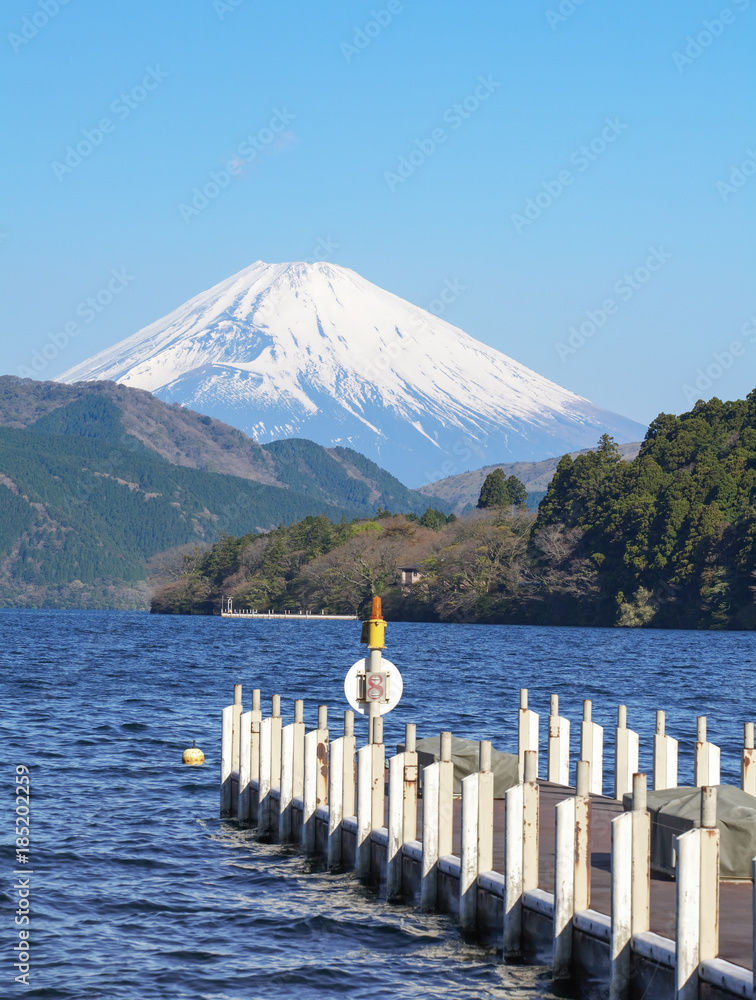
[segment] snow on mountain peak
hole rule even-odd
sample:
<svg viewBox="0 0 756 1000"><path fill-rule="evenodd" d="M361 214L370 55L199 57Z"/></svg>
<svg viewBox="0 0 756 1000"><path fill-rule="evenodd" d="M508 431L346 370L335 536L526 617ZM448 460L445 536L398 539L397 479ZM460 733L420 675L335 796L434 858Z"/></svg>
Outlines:
<svg viewBox="0 0 756 1000"><path fill-rule="evenodd" d="M151 391L168 402L178 402L228 422L263 442L284 437L307 437L325 445L344 444L364 453L412 486L492 462L543 458L595 444L601 433L610 432L621 442L639 438L642 426L598 408L432 314L368 282L354 271L327 262L268 264L258 261L195 297L160 320L59 376L62 382L105 379Z"/></svg>

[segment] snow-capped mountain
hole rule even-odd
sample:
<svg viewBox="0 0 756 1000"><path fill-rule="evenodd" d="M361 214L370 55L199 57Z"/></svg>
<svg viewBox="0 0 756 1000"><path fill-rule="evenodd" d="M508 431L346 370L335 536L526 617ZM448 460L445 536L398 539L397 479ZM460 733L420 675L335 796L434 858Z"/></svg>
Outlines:
<svg viewBox="0 0 756 1000"><path fill-rule="evenodd" d="M236 426L261 442L290 437L305 437L327 446L342 444L362 452L413 487L486 464L545 458L593 445L605 431L621 442L640 439L645 429L635 422L602 409L532 371L439 318L374 285L351 270L326 263L255 263L130 337L58 376L62 382L102 379L148 390L167 402L177 402Z"/></svg>

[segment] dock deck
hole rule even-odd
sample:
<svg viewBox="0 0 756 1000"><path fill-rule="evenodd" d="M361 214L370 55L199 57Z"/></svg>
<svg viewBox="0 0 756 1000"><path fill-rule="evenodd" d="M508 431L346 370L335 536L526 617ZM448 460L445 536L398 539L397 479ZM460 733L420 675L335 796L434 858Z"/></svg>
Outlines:
<svg viewBox="0 0 756 1000"><path fill-rule="evenodd" d="M753 888L751 883L720 882L720 957L744 968L753 970L753 919L752 910ZM591 795L591 883L590 908L609 916L611 909L611 820L622 813L622 804L615 799ZM575 793L575 789L540 781L539 888L554 892L555 809L557 803ZM673 940L675 936L676 885L673 878L651 871L651 931ZM504 874L504 827L505 805L503 798L494 801L494 871ZM454 798L453 852L459 857L461 834L461 799ZM418 839L422 840L422 798L418 798Z"/></svg>

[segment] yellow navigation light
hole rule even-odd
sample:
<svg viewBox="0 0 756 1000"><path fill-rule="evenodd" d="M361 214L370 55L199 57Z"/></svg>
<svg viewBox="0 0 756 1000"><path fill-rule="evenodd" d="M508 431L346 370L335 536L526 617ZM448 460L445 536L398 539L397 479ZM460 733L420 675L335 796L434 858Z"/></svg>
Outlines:
<svg viewBox="0 0 756 1000"><path fill-rule="evenodd" d="M380 597L374 597L372 601L371 617L362 623L361 643L365 643L369 649L381 649L385 648L385 632L387 623L382 617L381 601Z"/></svg>

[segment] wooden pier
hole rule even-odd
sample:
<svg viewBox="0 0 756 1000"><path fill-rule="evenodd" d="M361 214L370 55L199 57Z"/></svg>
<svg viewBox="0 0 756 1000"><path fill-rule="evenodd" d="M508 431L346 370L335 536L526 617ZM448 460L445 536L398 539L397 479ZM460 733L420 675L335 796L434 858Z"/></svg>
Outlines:
<svg viewBox="0 0 756 1000"><path fill-rule="evenodd" d="M357 615L347 615L329 614L322 610L318 613L302 610L298 612L289 611L275 612L271 610L264 612L253 609L234 609L231 599L224 599L221 608L221 617L231 619L258 620L316 621L357 621Z"/></svg>
<svg viewBox="0 0 756 1000"><path fill-rule="evenodd" d="M704 717L698 718L694 768L701 802L700 820L679 828L673 877L651 863L659 835L647 805L647 777L638 773L638 735L628 728L626 710L620 705L613 739L614 795L603 795L603 730L592 721L590 701L584 705L575 787L569 787L569 721L559 716L557 698L551 697L544 779L539 779L539 719L522 691L517 717L518 745L512 748L512 765L519 780L495 799L491 743L481 741L477 769L461 777L461 795L455 796L451 733L441 734L436 759L417 752L414 726L408 726L402 750L387 759L380 718L373 720L373 743L356 748L352 712L345 712L343 737L330 736L325 706L320 706L316 728L306 732L302 702L295 702L294 721L284 726L278 696L273 696L270 716L263 718L259 690L253 692L251 710L244 712L239 684L232 704L222 714L221 814L256 829L259 837L295 843L333 869L353 869L359 878L379 885L390 900L413 902L423 910L453 913L463 930L499 947L506 960L551 963L555 982L571 980L583 995L622 1000L645 996L660 1000L754 998L754 870L749 859L750 880L720 881L720 824L716 825L720 749L708 741ZM677 787L677 742L664 733L664 713L657 713L652 790ZM756 792L752 724L745 724L740 787L751 796Z"/></svg>

